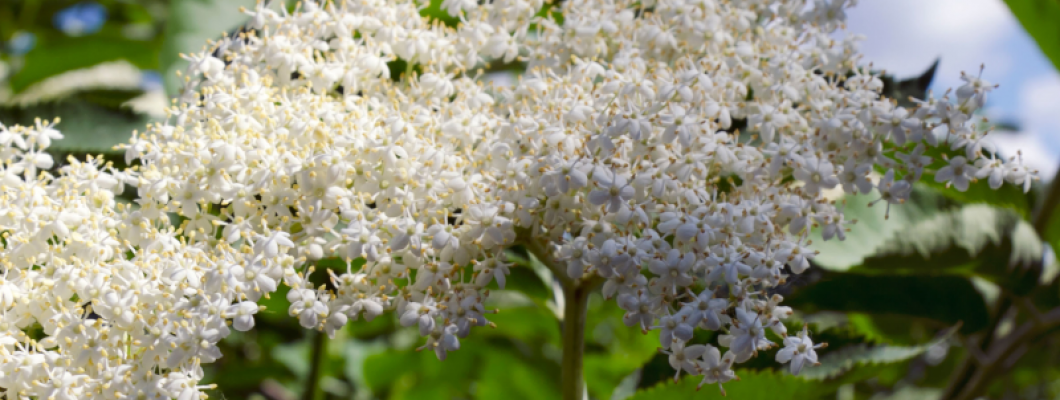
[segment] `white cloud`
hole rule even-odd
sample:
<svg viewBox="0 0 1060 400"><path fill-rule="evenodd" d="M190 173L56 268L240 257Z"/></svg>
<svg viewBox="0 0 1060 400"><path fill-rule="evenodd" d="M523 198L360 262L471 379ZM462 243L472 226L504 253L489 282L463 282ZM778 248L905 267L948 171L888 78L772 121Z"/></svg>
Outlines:
<svg viewBox="0 0 1060 400"><path fill-rule="evenodd" d="M1021 133L1017 135L997 135L994 141L1005 154L1014 154L1017 150L1022 151L1024 160L1027 164L1039 169L1043 179L1051 179L1057 168L1060 158L1057 153L1060 143L1057 134L1060 130L1060 114L1056 108L1057 100L1060 95L1060 76L1055 72L1029 78L1024 81L1020 89L1019 104L1019 122L1021 126Z"/></svg>
<svg viewBox="0 0 1060 400"><path fill-rule="evenodd" d="M941 57L940 69L936 75L941 88L959 85L960 71L976 72L980 64L987 63L987 76L1003 76L1012 66L1004 45L1012 36L1020 34L1020 26L1001 0L861 0L856 7L848 12L848 31L866 35L867 39L862 45L864 60L899 76L908 76L920 73L937 57Z"/></svg>
<svg viewBox="0 0 1060 400"><path fill-rule="evenodd" d="M1002 154L1007 156L1016 154L1017 151L1021 152L1025 164L1038 170L1041 178L1047 181L1051 180L1056 172L1057 166L1060 161L1056 152L1049 149L1043 140L1043 135L1030 131L1024 131L1018 134L1004 133L997 133L991 134L987 138L996 145Z"/></svg>
<svg viewBox="0 0 1060 400"><path fill-rule="evenodd" d="M1060 156L1057 151L1060 146L1060 139L1055 138L1060 129L1060 115L1056 109L1056 99L1060 94L1060 75L1053 73L1032 77L1025 80L1019 90L1019 98L1018 103L1020 132L1015 134L1005 133L998 133L987 136L1006 157L1015 155L1017 151L1022 152L1024 163L1037 169L1044 180L1052 179L1060 162Z"/></svg>

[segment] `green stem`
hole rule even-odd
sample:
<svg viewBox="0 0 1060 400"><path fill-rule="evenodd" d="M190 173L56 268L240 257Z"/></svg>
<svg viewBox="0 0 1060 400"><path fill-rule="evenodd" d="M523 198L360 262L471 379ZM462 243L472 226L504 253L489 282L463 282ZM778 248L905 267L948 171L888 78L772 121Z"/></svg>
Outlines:
<svg viewBox="0 0 1060 400"><path fill-rule="evenodd" d="M562 263L552 258L552 251L546 245L534 239L529 229L517 228L517 243L522 245L535 257L551 271L563 290L564 306L562 330L561 394L563 400L583 400L585 391L583 376L583 360L586 317L589 296L602 282L602 278L595 276L573 279L569 277Z"/></svg>
<svg viewBox="0 0 1060 400"><path fill-rule="evenodd" d="M322 332L314 332L311 347L311 353L310 370L306 380L306 384L302 398L304 400L315 400L317 395L317 390L319 386L319 382L321 377L321 370L325 361L326 334Z"/></svg>
<svg viewBox="0 0 1060 400"><path fill-rule="evenodd" d="M571 289L564 289L564 312L562 326L562 340L561 391L563 400L582 400L584 392L583 367L584 339L585 324L590 287L581 284Z"/></svg>
<svg viewBox="0 0 1060 400"><path fill-rule="evenodd" d="M19 28L26 30L33 26L36 18L40 3L40 0L26 0L23 4L20 14Z"/></svg>

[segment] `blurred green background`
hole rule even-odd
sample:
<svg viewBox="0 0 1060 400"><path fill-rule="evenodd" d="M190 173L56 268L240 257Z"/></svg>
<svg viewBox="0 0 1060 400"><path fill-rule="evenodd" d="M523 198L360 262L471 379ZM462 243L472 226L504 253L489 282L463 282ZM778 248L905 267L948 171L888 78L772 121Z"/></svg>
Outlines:
<svg viewBox="0 0 1060 400"><path fill-rule="evenodd" d="M982 393L997 399L1060 399L1060 321L1049 321L1050 311L1060 310L1060 286L1054 249L1060 242L1059 190L1039 181L1028 194L1010 186L994 192L981 181L963 194L929 183L918 186L912 201L894 210L885 222L882 207L868 207L868 197L844 199L849 217L859 220L845 242L814 242L823 253L809 271L793 278L782 294L799 313L787 321L791 331L809 323L816 342L829 342L829 348L820 351L822 365L793 378L768 352L739 367L742 381L726 384L729 398L937 399L954 383L990 368ZM512 272L507 290L495 290L491 306L501 311L490 318L498 327L477 329L444 363L429 352L415 352L421 341L413 330L400 328L389 313L371 322L354 321L333 340L303 329L283 311L288 308L283 291L273 295L253 332L235 333L224 341L224 358L207 367L208 381L219 384L211 399L558 399L560 349L558 307L550 274L515 248L511 255L522 260ZM50 148L59 156L101 153L120 167L125 160L111 148L151 121L165 117L164 108L175 93L174 72L184 68L177 54L201 50L207 41L237 29L245 20L237 8L254 4L245 0L104 0L98 1L2 0L0 8L0 123L32 124L35 118L63 118L59 128L67 137ZM590 399L721 398L715 386L696 391L697 378L672 382L673 371L658 349L658 331L644 335L621 324L621 309L597 296L590 300L585 354L585 377ZM1060 40L1049 25L1060 21L1060 5L1052 1L1014 0L1007 2L1054 65L1060 56ZM923 96L934 76L933 67L920 76L902 80L886 77L886 94L897 99ZM1004 349L1004 358L988 364L991 349L1025 325L1032 331ZM440 18L437 1L423 13ZM716 341L706 332L697 335L696 342Z"/></svg>

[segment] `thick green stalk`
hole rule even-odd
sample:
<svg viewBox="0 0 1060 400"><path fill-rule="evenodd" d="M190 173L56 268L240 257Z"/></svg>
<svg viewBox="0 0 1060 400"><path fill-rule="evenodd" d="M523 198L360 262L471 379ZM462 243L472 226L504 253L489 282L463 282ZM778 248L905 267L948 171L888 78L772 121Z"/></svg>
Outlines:
<svg viewBox="0 0 1060 400"><path fill-rule="evenodd" d="M584 336L588 298L591 288L583 284L579 284L572 288L564 290L564 312L562 326L562 342L561 391L563 400L582 400L584 391L583 368Z"/></svg>
<svg viewBox="0 0 1060 400"><path fill-rule="evenodd" d="M315 400L317 396L321 375L321 371L326 358L325 353L327 335L323 332L314 332L312 342L310 366L310 370L307 377L302 398L304 400Z"/></svg>
<svg viewBox="0 0 1060 400"><path fill-rule="evenodd" d="M595 276L587 279L573 279L568 276L565 268L559 261L552 259L552 253L548 247L533 238L528 229L517 228L517 243L523 246L551 271L563 290L564 308L562 327L561 395L563 400L580 400L584 399L583 361L585 328L588 299L590 294L601 282Z"/></svg>

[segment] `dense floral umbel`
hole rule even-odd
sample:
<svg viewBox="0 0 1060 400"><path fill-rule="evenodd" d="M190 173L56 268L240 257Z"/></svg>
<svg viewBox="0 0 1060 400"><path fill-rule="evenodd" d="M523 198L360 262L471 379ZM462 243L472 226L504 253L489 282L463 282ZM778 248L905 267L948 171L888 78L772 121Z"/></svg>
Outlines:
<svg viewBox="0 0 1060 400"><path fill-rule="evenodd" d="M775 358L796 373L817 360L808 331L789 337L781 320L792 313L771 290L810 266L809 229L818 225L826 239L843 239L848 223L824 190L875 196L888 207L905 201L926 168L935 168L935 177L963 191L976 178L1028 186L1036 177L1018 159L987 158L973 115L994 87L971 75L951 96L924 100L909 111L880 96L881 80L856 68L855 37L837 42L830 34L841 26L848 1L774 1L754 0L564 1L561 22L542 16L543 2L530 0L444 1L441 7L461 20L455 29L420 17L418 4L405 1L353 0L321 7L308 1L293 15L258 7L251 11L251 31L192 56L181 103L123 148L134 168L117 172L97 159L71 160L55 174L47 146L61 136L49 123L0 130L0 232L0 394L48 399L204 398L201 366L222 357L216 344L233 330L253 329L258 300L286 284L291 314L302 326L332 334L351 320L375 318L390 310L426 338L423 347L444 359L475 326L489 325L486 287L493 281L503 289L510 265L503 250L518 243L575 280L602 280L604 294L625 309L624 323L644 331L657 329L676 374L700 375L704 385L734 380L733 366L777 345L766 336L767 329L786 339ZM512 87L486 87L479 70L486 62L505 63L524 59L530 67ZM718 343L689 345L697 329L720 331ZM345 259L347 269L314 271L317 259ZM126 183L138 190L136 204L115 203ZM409 67L396 78L387 63L400 59ZM313 287L312 274L327 274L332 285ZM962 155L933 161L933 147ZM180 226L170 225L170 214L181 216Z"/></svg>

